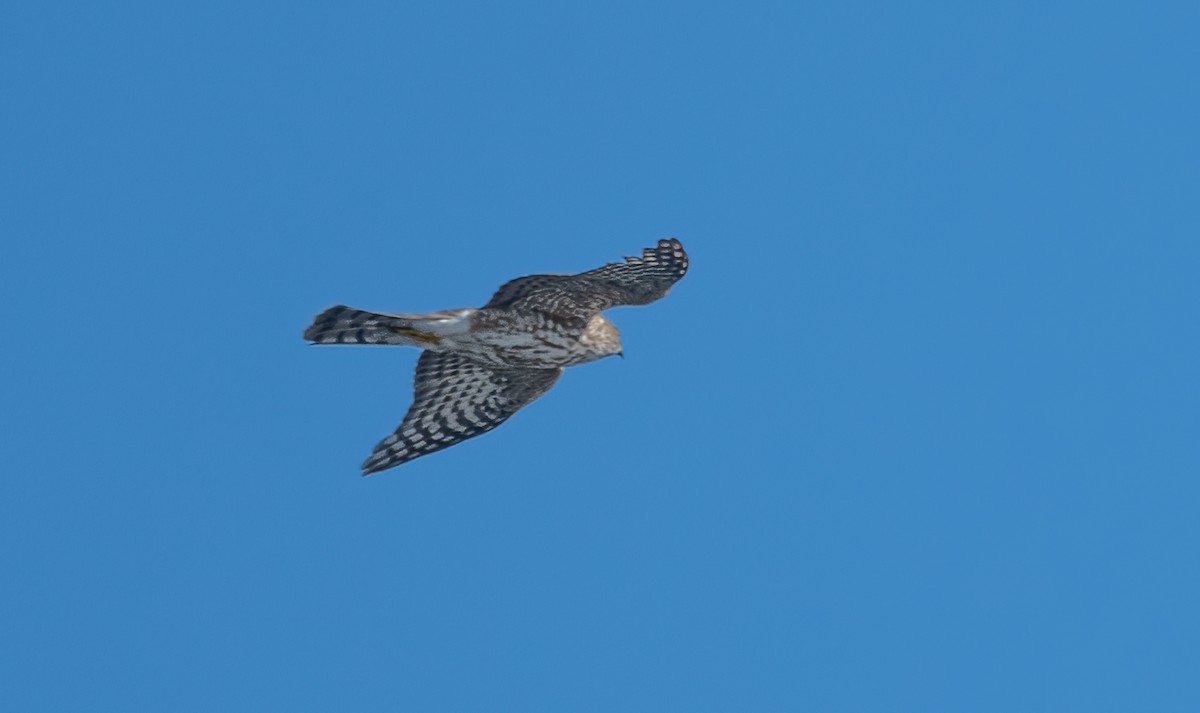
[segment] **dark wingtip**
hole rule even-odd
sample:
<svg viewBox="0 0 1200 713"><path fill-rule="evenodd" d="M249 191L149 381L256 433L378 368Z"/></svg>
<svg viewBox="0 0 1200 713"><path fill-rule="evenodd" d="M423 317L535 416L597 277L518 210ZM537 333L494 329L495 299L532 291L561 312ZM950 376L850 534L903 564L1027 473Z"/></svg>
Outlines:
<svg viewBox="0 0 1200 713"><path fill-rule="evenodd" d="M373 453L361 466L362 476L366 477L401 464L399 462L390 462L388 458L381 458L378 453Z"/></svg>
<svg viewBox="0 0 1200 713"><path fill-rule="evenodd" d="M659 240L654 251L654 257L661 263L675 268L678 272L678 277L681 277L687 273L689 266L689 257L681 242L678 238L673 236ZM647 249L647 253L652 252Z"/></svg>

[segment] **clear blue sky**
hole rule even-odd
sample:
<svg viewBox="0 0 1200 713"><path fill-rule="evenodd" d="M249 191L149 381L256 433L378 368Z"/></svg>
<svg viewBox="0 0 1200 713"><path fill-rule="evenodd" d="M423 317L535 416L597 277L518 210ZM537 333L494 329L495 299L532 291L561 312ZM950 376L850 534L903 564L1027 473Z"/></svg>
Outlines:
<svg viewBox="0 0 1200 713"><path fill-rule="evenodd" d="M8 2L0 12L0 287L7 310L0 434L0 708L12 711L1066 711L1200 711L1200 448L1200 286L1200 12L1193 3L304 3L62 3ZM299 335L314 314L334 303L401 312L480 305L503 280L531 272L588 270L674 234L689 248L693 269L663 302L609 313L623 330L627 358L570 369L554 390L493 433L369 479L358 477L358 464L407 409L415 349L306 347Z"/></svg>

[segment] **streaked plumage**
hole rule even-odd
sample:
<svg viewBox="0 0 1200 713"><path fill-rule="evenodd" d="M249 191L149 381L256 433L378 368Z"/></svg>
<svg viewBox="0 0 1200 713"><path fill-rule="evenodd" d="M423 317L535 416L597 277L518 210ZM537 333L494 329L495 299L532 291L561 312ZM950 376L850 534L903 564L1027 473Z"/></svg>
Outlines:
<svg viewBox="0 0 1200 713"><path fill-rule="evenodd" d="M642 255L576 275L531 275L506 282L483 308L451 310L421 314L382 314L337 305L318 315L303 337L315 344L396 344L416 346L426 350L418 360L414 383L414 400L401 425L381 442L363 465L364 475L389 468L489 431L548 390L566 367L621 353L620 332L600 312L613 306L647 304L663 297L688 270L688 257L680 242L672 237L644 250Z"/></svg>

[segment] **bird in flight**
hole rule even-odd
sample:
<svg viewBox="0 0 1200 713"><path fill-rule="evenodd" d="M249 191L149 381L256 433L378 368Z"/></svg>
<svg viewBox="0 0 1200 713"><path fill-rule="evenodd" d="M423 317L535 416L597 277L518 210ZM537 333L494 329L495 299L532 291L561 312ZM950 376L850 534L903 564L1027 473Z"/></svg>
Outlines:
<svg viewBox="0 0 1200 713"><path fill-rule="evenodd" d="M663 297L688 270L688 257L680 241L671 237L641 251L643 255L574 275L542 274L517 278L502 285L484 307L415 314L383 314L336 305L318 314L303 336L313 344L375 344L408 345L424 349L416 364L413 404L396 430L378 444L361 468L366 476L442 449L491 430L551 388L565 367L623 353L618 328L600 313L617 305L646 305Z"/></svg>

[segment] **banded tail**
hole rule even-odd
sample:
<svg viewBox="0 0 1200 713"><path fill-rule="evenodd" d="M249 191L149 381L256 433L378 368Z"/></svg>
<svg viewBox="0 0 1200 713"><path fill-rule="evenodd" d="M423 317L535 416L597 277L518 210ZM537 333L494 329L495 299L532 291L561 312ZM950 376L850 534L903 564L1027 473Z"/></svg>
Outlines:
<svg viewBox="0 0 1200 713"><path fill-rule="evenodd" d="M369 312L339 305L328 309L318 315L304 333L305 339L316 344L383 344L428 347L438 344L442 339L438 331L445 333L448 320L430 315L392 315Z"/></svg>

